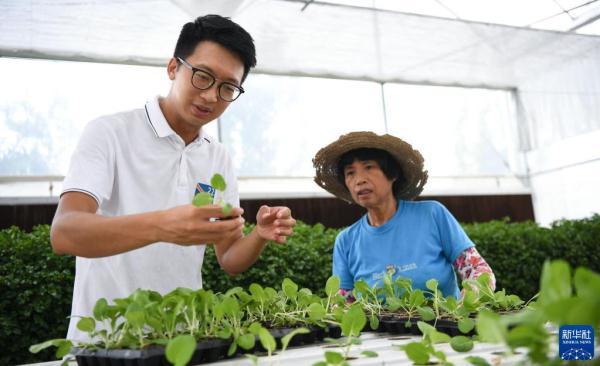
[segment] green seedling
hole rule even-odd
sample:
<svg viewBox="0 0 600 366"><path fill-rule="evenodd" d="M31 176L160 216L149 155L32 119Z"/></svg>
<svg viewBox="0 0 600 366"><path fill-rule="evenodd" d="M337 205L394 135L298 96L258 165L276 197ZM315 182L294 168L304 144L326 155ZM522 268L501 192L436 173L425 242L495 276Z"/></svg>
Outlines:
<svg viewBox="0 0 600 366"><path fill-rule="evenodd" d="M351 346L361 344L359 337L362 330L366 324L366 316L360 304L361 303L355 303L343 314L340 326L341 326L342 334L346 337L340 341L331 339L327 339L328 342L343 348L345 352L342 354L330 351L325 352L325 360L317 364L334 365L347 365L346 361L349 357ZM370 355L376 354L374 353L367 353Z"/></svg>
<svg viewBox="0 0 600 366"><path fill-rule="evenodd" d="M383 309L383 297L379 296L378 289L370 286L362 279L354 283L354 293L357 300L361 305L366 313L369 314L369 321L371 329L377 329L379 326L379 317Z"/></svg>
<svg viewBox="0 0 600 366"><path fill-rule="evenodd" d="M348 366L349 364L347 360L344 355L338 352L332 351L326 351L324 354L325 360L317 362L312 366ZM378 357L377 353L373 351L366 350L361 352L361 355L367 358L371 358Z"/></svg>
<svg viewBox="0 0 600 366"><path fill-rule="evenodd" d="M208 339L222 338L231 341L233 353L237 348L250 349L258 340L271 356L277 346L274 338L264 326L284 326L340 324L344 338L332 341L344 351L326 353L323 365L347 364L351 346L361 343L359 336L369 316L380 314L384 290L371 287L360 281L355 284L355 291L360 294L353 305L346 307L339 293L339 281L332 276L325 285L323 299L288 279L282 281L281 290L254 284L246 291L238 287L230 289L225 295L210 291L179 288L163 296L155 291L137 290L127 297L112 300L100 299L95 304L92 315L79 318L77 328L88 334L91 341L87 343L72 342L65 339L55 339L31 346L30 351L35 353L50 347L57 347L56 356L60 358L66 355L72 347L94 350L105 349L138 349L152 345L166 346L167 359L175 365L184 365L193 352L196 343ZM572 269L565 261L553 261L544 263L540 284L540 296L519 311L501 315L495 311L516 305L503 291L491 292L482 288L474 291L467 289L462 303L450 297L443 299L435 281L428 281L427 286L433 295L427 299L420 290L410 288L410 282L394 280L386 290L399 302L398 311L423 313L427 307L436 318L441 314L458 319L458 328L465 333L475 328L480 341L503 344L510 351L520 347L528 350L529 363L542 364L554 363L556 356L550 353L550 346L556 336L549 333L545 325L549 322L555 324L588 324L600 329L600 275L585 268ZM473 348L473 340L464 336L450 337L424 322L418 322L418 326L424 336L420 342L413 342L401 347L415 363L435 361L444 364L448 363L445 353L434 349L438 343L449 342L454 351L467 352ZM282 339L282 349L286 350L292 337L307 330L299 328ZM476 366L486 365L485 360L470 356L464 360ZM465 315L474 312L478 313L475 321ZM368 351L361 354L366 357L376 355Z"/></svg>
<svg viewBox="0 0 600 366"><path fill-rule="evenodd" d="M439 363L448 364L446 355L443 351L435 350L435 344L452 342L451 337L444 333L438 331L432 326L424 322L420 321L417 324L423 335L422 341L418 342L412 342L398 347L406 352L407 356L416 364L427 364L432 357L438 360ZM462 345L459 340L454 342L458 344Z"/></svg>
<svg viewBox="0 0 600 366"><path fill-rule="evenodd" d="M169 342L166 347L165 354L168 361L175 366L183 366L187 365L193 356L196 348L196 341L194 337L190 335L180 335L170 341Z"/></svg>
<svg viewBox="0 0 600 366"><path fill-rule="evenodd" d="M438 288L438 281L435 279L431 279L426 282L426 286L431 292L432 297L431 300L433 304L433 309L435 316L436 323L440 316L440 312L441 304L444 298Z"/></svg>
<svg viewBox="0 0 600 366"><path fill-rule="evenodd" d="M52 347L56 347L55 356L58 360L68 355L69 352L73 345L72 342L66 339L52 339L29 347L29 351L35 354L47 348ZM66 358L60 366L66 366L73 358Z"/></svg>
<svg viewBox="0 0 600 366"><path fill-rule="evenodd" d="M464 336L455 336L450 340L450 344L453 349L458 352L467 352L473 349L474 344L472 339L468 337Z"/></svg>
<svg viewBox="0 0 600 366"><path fill-rule="evenodd" d="M227 186L225 180L222 175L217 173L212 176L211 181L211 186L217 191L221 193L220 202L219 200L218 205L222 206L222 210L223 214L227 216L230 215L232 208L231 204L228 203L224 203L222 196ZM213 204L213 197L207 192L200 192L193 197L192 204L197 207L200 207L208 205Z"/></svg>
<svg viewBox="0 0 600 366"><path fill-rule="evenodd" d="M484 358L477 356L469 356L464 359L474 366L491 366Z"/></svg>

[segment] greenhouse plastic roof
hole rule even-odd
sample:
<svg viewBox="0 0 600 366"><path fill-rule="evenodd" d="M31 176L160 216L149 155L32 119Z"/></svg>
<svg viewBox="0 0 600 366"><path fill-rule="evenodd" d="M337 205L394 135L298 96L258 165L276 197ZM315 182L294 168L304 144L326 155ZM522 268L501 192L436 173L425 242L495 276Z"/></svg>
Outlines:
<svg viewBox="0 0 600 366"><path fill-rule="evenodd" d="M571 61L589 57L600 48L600 37L465 21L372 9L314 3L304 9L305 2L274 0L216 1L174 0L3 0L0 4L0 55L9 56L157 65L164 65L171 55L181 26L198 15L213 13L231 16L252 34L257 44L258 62L257 72L273 74L316 76L364 80L498 88L518 88L520 84Z"/></svg>

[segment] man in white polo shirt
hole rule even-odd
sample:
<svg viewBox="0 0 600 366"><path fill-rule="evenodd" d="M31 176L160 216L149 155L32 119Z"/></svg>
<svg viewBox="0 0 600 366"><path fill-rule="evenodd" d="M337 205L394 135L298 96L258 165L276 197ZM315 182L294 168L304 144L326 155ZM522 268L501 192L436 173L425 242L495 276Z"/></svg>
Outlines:
<svg viewBox="0 0 600 366"><path fill-rule="evenodd" d="M257 214L257 228L245 237L242 232L244 222L231 161L225 148L201 128L218 117L243 91L242 84L251 68L256 65L255 50L252 38L243 28L226 18L210 14L184 25L167 68L172 85L167 97L159 97L139 109L98 118L87 125L72 159L51 231L51 242L56 253L77 255L71 323L67 338L84 341L87 337L75 327L79 316L89 316L98 298L110 300L127 296L138 288L152 289L164 294L178 287L202 288L201 268L206 243L214 243L218 263L229 274L241 273L255 262L268 240L283 243L292 232L295 222L288 207L262 207ZM225 178L227 186L222 199L235 207L230 214L234 218L226 220L219 205L196 207L190 204L197 191L216 192L210 185L211 177L217 172Z"/></svg>

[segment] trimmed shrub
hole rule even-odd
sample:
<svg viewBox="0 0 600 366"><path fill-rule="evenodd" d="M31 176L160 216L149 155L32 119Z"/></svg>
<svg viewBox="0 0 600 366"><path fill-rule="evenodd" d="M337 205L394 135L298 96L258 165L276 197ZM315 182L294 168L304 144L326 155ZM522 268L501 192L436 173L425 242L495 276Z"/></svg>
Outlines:
<svg viewBox="0 0 600 366"><path fill-rule="evenodd" d="M466 232L475 243L478 250L486 260L494 272L497 280L497 289L505 288L508 293L519 295L523 299L528 300L538 292L540 275L544 261L548 259L562 259L566 261L574 268L584 266L596 272L600 271L600 215L597 214L589 218L578 220L564 220L553 223L550 228L543 228L532 222L510 223L506 220L483 223L463 225Z"/></svg>
<svg viewBox="0 0 600 366"><path fill-rule="evenodd" d="M230 287L241 286L246 288L253 283L258 283L264 286L280 287L283 279L288 277L302 287L310 288L314 292L320 292L324 287L326 280L331 274L331 268L333 245L339 230L326 228L320 224L311 226L298 221L293 236L289 237L286 244L282 245L274 244L267 245L262 254L253 266L241 274L231 277L222 270L217 262L213 247L207 247L202 268L203 287L219 292L226 292ZM253 226L247 224L246 233L250 232Z"/></svg>
<svg viewBox="0 0 600 366"><path fill-rule="evenodd" d="M70 315L75 268L74 257L55 255L51 249L48 225L35 227L31 233L26 233L15 227L0 231L0 351L0 365L11 365L36 362L54 359L54 353L48 350L35 355L28 352L29 346L52 338L65 338L68 326L68 316Z"/></svg>

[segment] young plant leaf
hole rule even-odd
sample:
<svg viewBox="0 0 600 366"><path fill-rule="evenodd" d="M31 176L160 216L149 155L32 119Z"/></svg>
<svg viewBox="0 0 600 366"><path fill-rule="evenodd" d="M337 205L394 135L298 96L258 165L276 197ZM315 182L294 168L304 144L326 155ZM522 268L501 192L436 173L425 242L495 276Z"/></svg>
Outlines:
<svg viewBox="0 0 600 366"><path fill-rule="evenodd" d="M217 190L223 192L224 192L226 188L226 184L225 180L222 175L217 173L216 175L215 173L211 179L211 186Z"/></svg>
<svg viewBox="0 0 600 366"><path fill-rule="evenodd" d="M525 325L519 325L511 329L507 337L507 341L508 345L512 348L523 347L527 347L532 345L536 343L536 342L543 343L547 340L548 335L544 328L542 324L527 324Z"/></svg>
<svg viewBox="0 0 600 366"><path fill-rule="evenodd" d="M387 306L390 311L394 312L401 308L403 304L403 302L398 298L394 296L387 296L386 301Z"/></svg>
<svg viewBox="0 0 600 366"><path fill-rule="evenodd" d="M347 340L347 342L353 345L360 345L362 344L362 340L361 342L360 338L353 337L353 338Z"/></svg>
<svg viewBox="0 0 600 366"><path fill-rule="evenodd" d="M456 336L451 339L450 344L453 349L458 352L467 352L473 349L473 342L470 338L463 336Z"/></svg>
<svg viewBox="0 0 600 366"><path fill-rule="evenodd" d="M379 327L379 319L374 313L371 317L370 315L369 324L371 329L373 330L377 330Z"/></svg>
<svg viewBox="0 0 600 366"><path fill-rule="evenodd" d="M473 319L469 318L463 318L458 321L458 326L459 330L463 333L468 333L475 327L475 323Z"/></svg>
<svg viewBox="0 0 600 366"><path fill-rule="evenodd" d="M440 343L446 343L450 342L450 336L444 333L438 331L431 325L421 321L417 321L417 325L419 329L423 334L425 339L433 344Z"/></svg>
<svg viewBox="0 0 600 366"><path fill-rule="evenodd" d="M239 336L236 341L239 346L244 350L248 350L252 349L255 345L255 336L252 334L246 334Z"/></svg>
<svg viewBox="0 0 600 366"><path fill-rule="evenodd" d="M491 366L484 358L477 356L469 356L464 359L475 366Z"/></svg>
<svg viewBox="0 0 600 366"><path fill-rule="evenodd" d="M361 352L361 354L367 357L371 358L378 357L378 354L376 352L368 350L366 350Z"/></svg>
<svg viewBox="0 0 600 366"><path fill-rule="evenodd" d="M419 342L412 342L405 345L399 347L404 350L410 360L417 364L423 365L428 363L430 357L428 349L425 345Z"/></svg>
<svg viewBox="0 0 600 366"><path fill-rule="evenodd" d="M136 303L131 303L128 307L124 315L127 321L132 327L136 328L140 328L144 326L145 322L146 313L143 307Z"/></svg>
<svg viewBox="0 0 600 366"><path fill-rule="evenodd" d="M437 290L438 286L438 281L435 279L428 279L430 280L426 281L426 286L430 291L434 292Z"/></svg>
<svg viewBox="0 0 600 366"><path fill-rule="evenodd" d="M47 348L52 347L56 347L58 348L62 346L60 345L67 344L71 346L72 346L72 342L66 339L51 339L53 340L48 340L44 342L30 346L28 351L35 354Z"/></svg>
<svg viewBox="0 0 600 366"><path fill-rule="evenodd" d="M71 341L67 340L58 346L56 352L55 351L55 356L57 359L61 359L67 355L68 355L73 345L72 345Z"/></svg>
<svg viewBox="0 0 600 366"><path fill-rule="evenodd" d="M305 334L310 333L310 330L306 328L302 327L296 329L282 337L281 340L282 348L282 352L286 350L289 344L289 343L293 337L299 334Z"/></svg>
<svg viewBox="0 0 600 366"><path fill-rule="evenodd" d="M425 304L425 296L422 290L418 289L416 289L410 294L409 301L409 306L412 308L416 307L420 307L424 302Z"/></svg>
<svg viewBox="0 0 600 366"><path fill-rule="evenodd" d="M476 322L476 328L479 335L479 339L484 342L495 343L502 343L506 338L507 330L507 326L501 322L499 315L488 310L484 309L478 314Z"/></svg>
<svg viewBox="0 0 600 366"><path fill-rule="evenodd" d="M262 327L260 323L258 322L254 322L248 327L248 331L255 335L258 335L260 330Z"/></svg>
<svg viewBox="0 0 600 366"><path fill-rule="evenodd" d="M203 207L201 206L211 205L213 202L213 197L207 192L200 192L195 195L192 201L192 204L197 207Z"/></svg>
<svg viewBox="0 0 600 366"><path fill-rule="evenodd" d="M325 315L326 315L326 311L322 304L318 303L314 303L309 306L307 310L309 315L309 319L314 322L322 320Z"/></svg>
<svg viewBox="0 0 600 366"><path fill-rule="evenodd" d="M431 325L422 321L418 321L417 324L418 327L421 332L424 336L428 336L432 333L436 331L434 327Z"/></svg>
<svg viewBox="0 0 600 366"><path fill-rule="evenodd" d="M282 283L282 289L286 296L291 299L295 299L297 295L298 291L298 285L288 278L285 278Z"/></svg>
<svg viewBox="0 0 600 366"><path fill-rule="evenodd" d="M570 297L572 292L570 267L568 263L562 260L557 260L553 261L545 261L543 268L540 283L540 289L539 302L542 304L549 304L556 301Z"/></svg>
<svg viewBox="0 0 600 366"><path fill-rule="evenodd" d="M226 327L217 331L216 336L219 338L224 339L228 339L231 337L232 333L232 329L227 327Z"/></svg>
<svg viewBox="0 0 600 366"><path fill-rule="evenodd" d="M276 342L274 338L269 331L265 328L261 328L259 331L258 335L262 346L269 352L269 354L273 352L276 348Z"/></svg>
<svg viewBox="0 0 600 366"><path fill-rule="evenodd" d="M369 292L370 288L368 284L364 280L360 279L361 280L356 281L354 285L354 289L360 293L364 296L366 296Z"/></svg>
<svg viewBox="0 0 600 366"><path fill-rule="evenodd" d="M180 335L168 342L165 352L165 355L168 361L175 366L184 366L188 364L192 357L196 348L196 341L194 337L190 335Z"/></svg>
<svg viewBox="0 0 600 366"><path fill-rule="evenodd" d="M330 297L333 296L338 293L340 286L340 278L336 276L332 276L330 277L329 277L326 283L325 290L326 294Z"/></svg>
<svg viewBox="0 0 600 366"><path fill-rule="evenodd" d="M463 306L469 311L476 311L478 306L478 297L476 292L468 287L466 288L465 289L465 294L463 298Z"/></svg>
<svg viewBox="0 0 600 366"><path fill-rule="evenodd" d="M352 305L349 309L342 317L341 327L342 333L346 336L358 336L366 324L366 316L362 308L358 305Z"/></svg>
<svg viewBox="0 0 600 366"><path fill-rule="evenodd" d="M100 321L107 317L108 302L105 298L101 298L97 300L95 305L93 309L93 315L96 320Z"/></svg>
<svg viewBox="0 0 600 366"><path fill-rule="evenodd" d="M227 354L227 356L231 356L234 355L237 350L238 346L238 343L235 341L234 341L230 343L229 346Z"/></svg>
<svg viewBox="0 0 600 366"><path fill-rule="evenodd" d="M256 283L252 283L249 287L249 291L254 299L258 301L265 301L266 297L265 292L262 286Z"/></svg>
<svg viewBox="0 0 600 366"><path fill-rule="evenodd" d="M430 321L435 319L436 317L435 313L434 312L430 307L426 306L422 307L417 308L417 311L424 321Z"/></svg>
<svg viewBox="0 0 600 366"><path fill-rule="evenodd" d="M573 280L575 288L579 297L595 301L595 302L600 304L600 274L594 272L584 267L580 267L576 269Z"/></svg>
<svg viewBox="0 0 600 366"><path fill-rule="evenodd" d="M82 331L85 332L90 333L94 331L95 329L95 325L96 323L94 319L90 317L83 317L78 321L77 326L77 328Z"/></svg>
<svg viewBox="0 0 600 366"><path fill-rule="evenodd" d="M338 365L344 361L344 356L341 354L337 352L331 351L326 351L325 354L325 358L328 364Z"/></svg>

